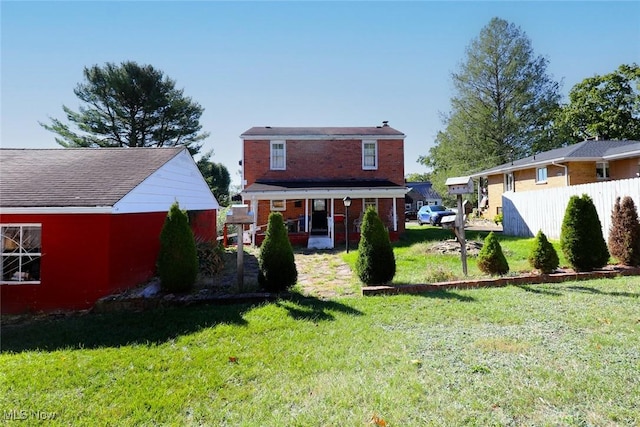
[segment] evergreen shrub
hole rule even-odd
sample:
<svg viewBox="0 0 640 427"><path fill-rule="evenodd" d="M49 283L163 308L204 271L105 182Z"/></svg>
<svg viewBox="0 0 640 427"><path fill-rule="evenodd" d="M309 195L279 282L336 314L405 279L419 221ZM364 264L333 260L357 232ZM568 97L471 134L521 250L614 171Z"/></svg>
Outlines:
<svg viewBox="0 0 640 427"><path fill-rule="evenodd" d="M503 275L509 272L509 265L504 255L500 244L494 232L490 232L484 241L483 246L478 255L477 260L478 268L484 273L492 275Z"/></svg>
<svg viewBox="0 0 640 427"><path fill-rule="evenodd" d="M298 275L292 246L288 238L288 233L282 215L278 212L272 212L269 216L265 238L261 246L259 256L259 267L258 282L261 287L270 292L279 292L288 290L296 284Z"/></svg>
<svg viewBox="0 0 640 427"><path fill-rule="evenodd" d="M528 257L528 260L531 266L543 273L547 274L552 272L559 267L559 257L554 247L548 240L545 234L540 230L539 230L534 240L534 242Z"/></svg>
<svg viewBox="0 0 640 427"><path fill-rule="evenodd" d="M160 248L157 266L160 280L161 288L169 292L184 292L190 290L195 283L197 277L199 265L198 256L194 236L189 224L187 214L179 208L178 202L174 202L170 208L160 235Z"/></svg>
<svg viewBox="0 0 640 427"><path fill-rule="evenodd" d="M564 256L575 271L591 271L606 265L609 258L609 252L602 233L602 227L593 201L586 193L581 196L571 196L566 209L561 230L561 246Z"/></svg>
<svg viewBox="0 0 640 427"><path fill-rule="evenodd" d="M608 241L611 254L623 265L634 266L640 265L640 223L638 219L638 214L633 199L626 195L622 200L618 197L615 203L612 214L612 224L610 229Z"/></svg>
<svg viewBox="0 0 640 427"><path fill-rule="evenodd" d="M373 208L368 208L364 214L361 226L361 234L358 249L358 256L355 269L362 283L369 285L389 283L395 275L396 269L396 264L394 255L388 233L377 213Z"/></svg>

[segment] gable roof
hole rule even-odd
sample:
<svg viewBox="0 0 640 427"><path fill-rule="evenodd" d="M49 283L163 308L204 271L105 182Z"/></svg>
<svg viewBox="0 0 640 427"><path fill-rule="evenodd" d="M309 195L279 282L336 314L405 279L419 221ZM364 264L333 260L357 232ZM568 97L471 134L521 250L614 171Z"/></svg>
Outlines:
<svg viewBox="0 0 640 427"><path fill-rule="evenodd" d="M363 137L383 137L386 139L402 139L406 136L401 132L386 125L385 126L365 127L273 127L269 126L263 127L253 127L241 134L241 139L270 139L274 138L289 139L360 139Z"/></svg>
<svg viewBox="0 0 640 427"><path fill-rule="evenodd" d="M66 149L0 149L0 208L81 208L112 207L128 195L137 187L173 159L181 158L181 152L191 157L183 146L169 148L106 148L92 149L88 148ZM183 190L173 190L176 195ZM193 168L199 173L194 162ZM200 179L206 185L200 174Z"/></svg>
<svg viewBox="0 0 640 427"><path fill-rule="evenodd" d="M428 182L408 182L405 184L409 191L415 191L425 200L442 199L440 195L432 188L432 183L427 181Z"/></svg>
<svg viewBox="0 0 640 427"><path fill-rule="evenodd" d="M640 141L627 141L611 140L599 141L589 140L548 151L500 165L493 168L469 175L474 178L542 166L554 163L562 163L572 161L599 161L612 160L640 156Z"/></svg>

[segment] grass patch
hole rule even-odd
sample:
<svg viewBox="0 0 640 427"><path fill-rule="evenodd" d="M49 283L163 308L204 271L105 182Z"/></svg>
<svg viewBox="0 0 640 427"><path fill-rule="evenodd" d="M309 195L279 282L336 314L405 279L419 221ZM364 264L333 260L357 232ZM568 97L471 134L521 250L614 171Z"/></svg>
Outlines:
<svg viewBox="0 0 640 427"><path fill-rule="evenodd" d="M376 416L391 426L424 425L638 425L640 416L637 398L640 393L640 355L639 278L625 278L523 287L510 287L427 294L324 300L296 296L271 303L177 308L140 313L92 314L34 320L25 324L3 325L0 338L0 406L5 411L26 411L32 417L36 410L57 414L51 425L151 425L334 425L365 426Z"/></svg>

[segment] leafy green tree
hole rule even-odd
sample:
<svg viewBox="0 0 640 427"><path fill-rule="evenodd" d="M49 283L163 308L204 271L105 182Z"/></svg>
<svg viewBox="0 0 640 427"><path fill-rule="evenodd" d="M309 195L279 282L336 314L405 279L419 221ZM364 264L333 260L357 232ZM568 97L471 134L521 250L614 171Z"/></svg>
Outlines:
<svg viewBox="0 0 640 427"><path fill-rule="evenodd" d="M436 190L442 195L446 194L444 183L447 177L468 175L469 173L489 168L534 153L561 146L562 142L555 140L551 132L553 118L559 106L559 84L547 76L547 60L540 56L535 56L529 39L521 29L501 18L494 18L481 31L479 37L473 40L467 49L465 61L452 77L455 94L451 100L451 112L444 117L445 129L437 134L435 144L426 156L421 156L418 161L433 170L432 181Z"/></svg>
<svg viewBox="0 0 640 427"><path fill-rule="evenodd" d="M576 271L590 271L604 266L608 262L609 252L603 236L601 223L592 200L586 193L581 196L571 196L566 209L561 229L561 247L566 259Z"/></svg>
<svg viewBox="0 0 640 427"><path fill-rule="evenodd" d="M160 235L160 248L158 260L158 271L162 288L170 292L181 292L190 290L196 282L199 266L199 262L195 239L189 224L187 214L179 208L178 202L174 202L170 208Z"/></svg>
<svg viewBox="0 0 640 427"><path fill-rule="evenodd" d="M609 234L608 242L611 255L618 259L618 261L624 265L635 266L640 265L640 224L636 207L632 198L626 195L622 200L618 197L615 203L612 214L612 223Z"/></svg>
<svg viewBox="0 0 640 427"><path fill-rule="evenodd" d="M199 151L202 140L209 136L208 132L200 133L202 127L199 121L204 109L190 98L184 95L183 90L175 89L175 82L150 65L139 65L135 62L128 61L120 64L106 63L103 67L96 65L84 69L85 81L77 85L73 92L83 103L77 112L66 106L62 107L70 124L65 123L52 117L51 124L40 123L44 128L59 135L56 140L62 147L144 147L187 146L193 155ZM77 132L71 129L71 125L77 126Z"/></svg>
<svg viewBox="0 0 640 427"><path fill-rule="evenodd" d="M428 173L412 173L405 176L405 181L408 182L429 182L431 178L431 174L427 172Z"/></svg>
<svg viewBox="0 0 640 427"><path fill-rule="evenodd" d="M627 65L623 64L616 71L603 75L596 75L585 79L573 87L569 93L569 104L563 106L559 114L555 128L556 132L569 136L571 142L577 142L587 139L595 138L604 139L635 140L640 139L640 68L637 64Z"/></svg>
<svg viewBox="0 0 640 427"><path fill-rule="evenodd" d="M483 273L494 275L503 275L509 272L509 266L505 257L498 239L494 232L490 232L484 241L483 246L478 255L477 260L478 267Z"/></svg>
<svg viewBox="0 0 640 427"><path fill-rule="evenodd" d="M396 270L396 264L394 255L387 230L376 212L373 208L368 208L364 214L361 226L361 234L358 249L358 257L356 263L356 271L361 281L367 285L382 284L390 282L394 277Z"/></svg>
<svg viewBox="0 0 640 427"><path fill-rule="evenodd" d="M196 162L200 171L212 192L221 206L227 206L230 200L229 193L229 188L231 181L230 175L227 169L223 164L214 162L210 160L213 154L213 150L211 150L202 155L202 157Z"/></svg>
<svg viewBox="0 0 640 427"><path fill-rule="evenodd" d="M265 238L261 246L258 260L259 266L258 283L266 290L270 292L278 292L288 290L296 284L298 275L293 251L284 222L282 214L278 212L272 212L269 216Z"/></svg>
<svg viewBox="0 0 640 427"><path fill-rule="evenodd" d="M559 258L555 249L541 230L539 230L534 240L534 242L528 257L528 261L533 268L537 269L541 272L547 274L553 272L559 265Z"/></svg>

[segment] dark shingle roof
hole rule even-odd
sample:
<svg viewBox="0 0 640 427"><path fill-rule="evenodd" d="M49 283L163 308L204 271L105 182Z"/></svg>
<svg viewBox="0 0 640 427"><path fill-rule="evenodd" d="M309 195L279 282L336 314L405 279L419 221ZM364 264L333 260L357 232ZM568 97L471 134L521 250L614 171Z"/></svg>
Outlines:
<svg viewBox="0 0 640 427"><path fill-rule="evenodd" d="M559 162L574 161L599 160L611 155L620 155L624 153L637 153L640 146L640 141L626 141L611 140L599 141L589 140L544 152L497 166L471 175L474 177L490 175L494 173L499 173L506 170L519 170L554 161Z"/></svg>
<svg viewBox="0 0 640 427"><path fill-rule="evenodd" d="M381 136L404 137L403 133L388 126L366 127L268 127L253 127L242 134L241 138L278 136L327 137L325 136L336 137L361 136Z"/></svg>
<svg viewBox="0 0 640 427"><path fill-rule="evenodd" d="M81 207L112 206L154 172L182 151L183 147L173 148L107 148L91 149L87 148L73 149L0 149L0 207Z"/></svg>
<svg viewBox="0 0 640 427"><path fill-rule="evenodd" d="M441 197L433 188L431 182L407 182L406 185L409 189L418 192L425 200L432 199L441 199Z"/></svg>

